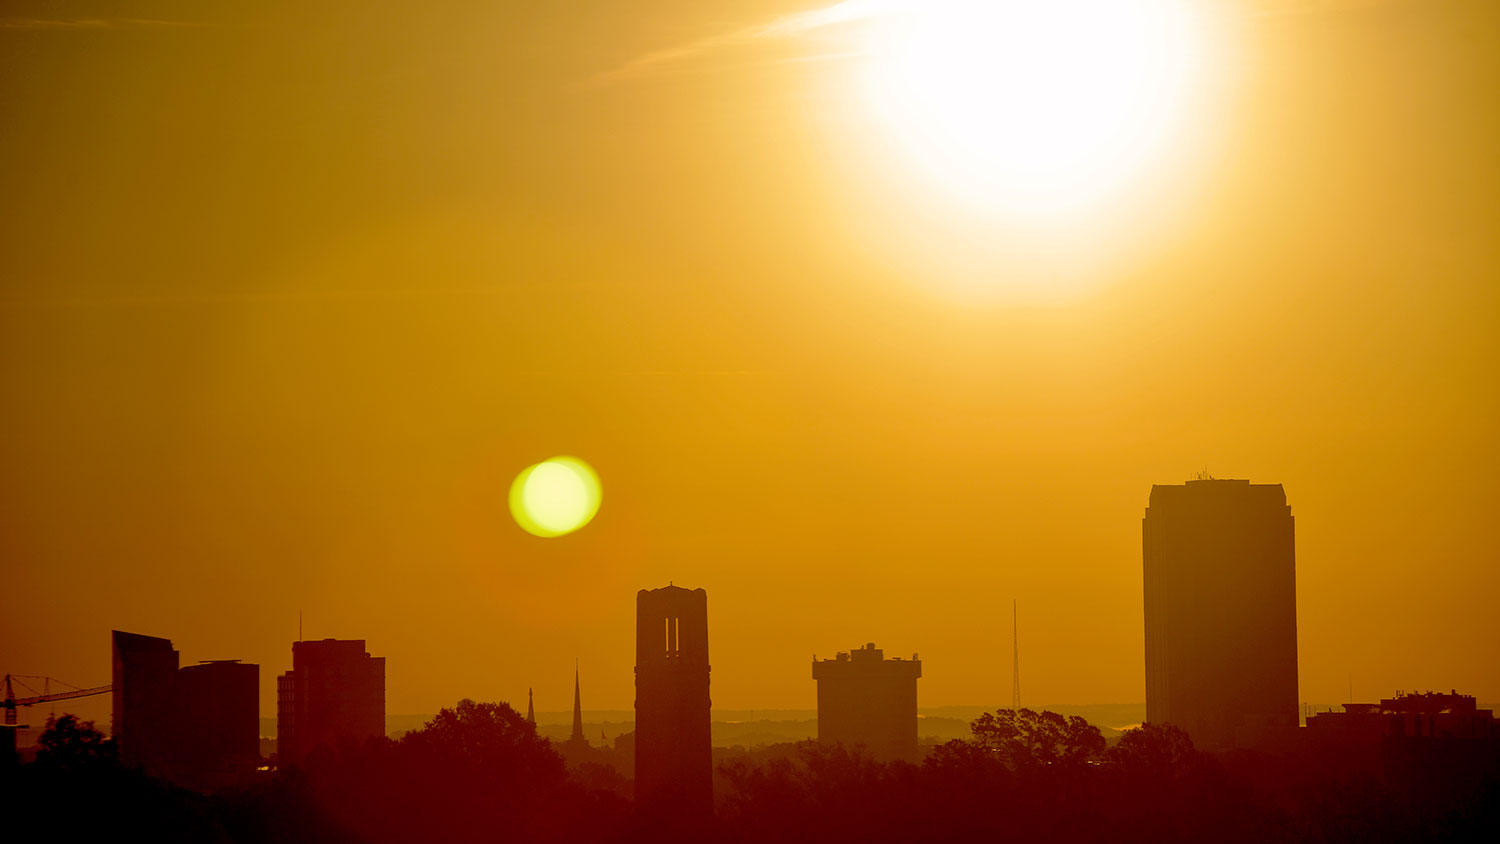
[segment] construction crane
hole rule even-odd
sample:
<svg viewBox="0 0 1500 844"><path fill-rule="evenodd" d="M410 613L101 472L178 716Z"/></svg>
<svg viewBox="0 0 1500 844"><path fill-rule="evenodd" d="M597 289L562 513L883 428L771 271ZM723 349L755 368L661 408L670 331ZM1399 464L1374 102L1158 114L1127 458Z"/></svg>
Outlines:
<svg viewBox="0 0 1500 844"><path fill-rule="evenodd" d="M109 685L87 688L81 688L46 677L7 674L4 678L4 699L0 703L4 710L4 725L14 727L17 723L17 708L40 703L74 699L107 693L113 691L113 686ZM14 685L19 685L26 691L31 692L30 696L17 698L14 689ZM43 689L40 693L34 688L26 683L25 680L41 680ZM54 682L70 688L53 694L51 686Z"/></svg>

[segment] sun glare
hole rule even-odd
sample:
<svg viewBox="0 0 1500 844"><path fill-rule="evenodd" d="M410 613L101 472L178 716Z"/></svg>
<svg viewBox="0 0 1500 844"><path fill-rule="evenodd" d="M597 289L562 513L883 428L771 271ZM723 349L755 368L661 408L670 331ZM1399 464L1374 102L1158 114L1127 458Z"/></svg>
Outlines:
<svg viewBox="0 0 1500 844"><path fill-rule="evenodd" d="M1188 0L932 0L888 17L873 31L866 93L881 121L941 182L985 206L1032 220L1065 215L1106 199L1167 154L1174 136L1182 129L1203 67L1203 27Z"/></svg>

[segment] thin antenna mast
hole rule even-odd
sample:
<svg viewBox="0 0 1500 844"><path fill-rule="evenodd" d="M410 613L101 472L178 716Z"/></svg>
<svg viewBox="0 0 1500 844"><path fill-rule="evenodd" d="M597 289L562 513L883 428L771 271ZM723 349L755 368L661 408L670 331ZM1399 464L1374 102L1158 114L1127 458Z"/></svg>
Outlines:
<svg viewBox="0 0 1500 844"><path fill-rule="evenodd" d="M303 641L303 613L299 609L299 621L298 640L299 642Z"/></svg>
<svg viewBox="0 0 1500 844"><path fill-rule="evenodd" d="M1013 684L1012 711L1018 711L1021 706L1018 635L1018 621L1017 602L1013 598Z"/></svg>

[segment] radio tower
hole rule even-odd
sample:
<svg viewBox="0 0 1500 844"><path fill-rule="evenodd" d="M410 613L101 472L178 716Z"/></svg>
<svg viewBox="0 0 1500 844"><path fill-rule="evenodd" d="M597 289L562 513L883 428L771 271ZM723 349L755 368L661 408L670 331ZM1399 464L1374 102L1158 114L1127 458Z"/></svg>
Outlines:
<svg viewBox="0 0 1500 844"><path fill-rule="evenodd" d="M1015 599L1013 599L1013 684L1012 711L1018 711L1021 707L1018 635L1017 608Z"/></svg>

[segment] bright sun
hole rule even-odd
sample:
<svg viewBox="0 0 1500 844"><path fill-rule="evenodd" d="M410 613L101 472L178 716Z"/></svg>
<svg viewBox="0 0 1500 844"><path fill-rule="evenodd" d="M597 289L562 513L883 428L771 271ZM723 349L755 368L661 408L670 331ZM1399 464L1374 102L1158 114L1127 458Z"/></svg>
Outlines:
<svg viewBox="0 0 1500 844"><path fill-rule="evenodd" d="M1201 63L1202 32L1189 0L927 0L884 18L874 32L866 91L879 116L912 152L946 184L992 208L1030 218L1062 216L1106 198L1164 156L1187 117Z"/></svg>
<svg viewBox="0 0 1500 844"><path fill-rule="evenodd" d="M509 501L511 512L519 526L533 535L549 538L569 533L586 525L596 515L601 499L601 486L598 476L588 464L575 457L559 456L528 467L518 474L511 487Z"/></svg>

